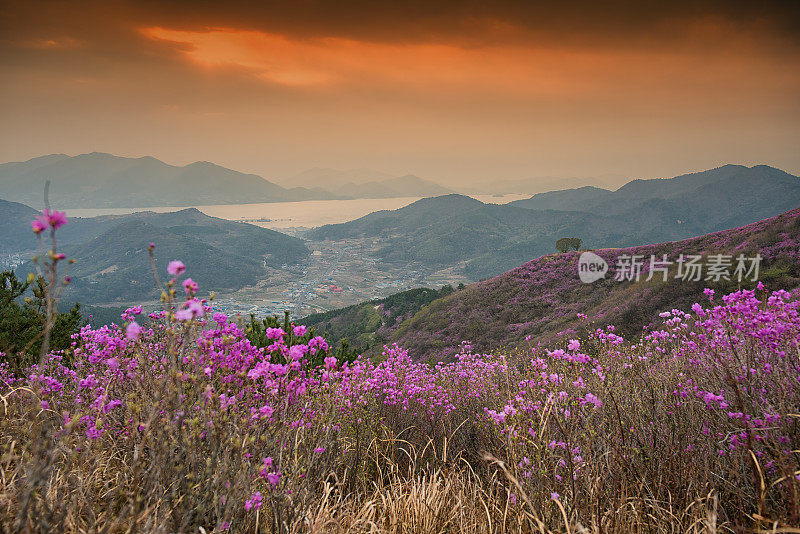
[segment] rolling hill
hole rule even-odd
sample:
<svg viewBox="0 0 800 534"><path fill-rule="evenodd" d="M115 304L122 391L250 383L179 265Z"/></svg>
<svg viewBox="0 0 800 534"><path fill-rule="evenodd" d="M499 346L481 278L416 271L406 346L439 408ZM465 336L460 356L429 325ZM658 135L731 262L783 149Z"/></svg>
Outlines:
<svg viewBox="0 0 800 534"><path fill-rule="evenodd" d="M128 215L87 218L74 218L58 232L59 249L76 261L70 271L73 281L65 294L65 300L92 304L143 300L158 297L152 277L147 249L151 242L156 244L155 256L162 271L168 261L179 258L192 266L191 277L204 287L219 290L233 290L252 284L268 276L269 270L304 261L310 252L302 240L271 230L248 224L229 221L208 216L193 207L178 212L166 213L142 212ZM36 243L29 224L33 210L22 214L20 235L20 224L13 225L7 230L1 225L0 244L17 243L26 247L22 251L34 251ZM0 216L20 209L19 204L0 202ZM28 262L17 269L22 275L33 270L33 265Z"/></svg>
<svg viewBox="0 0 800 534"><path fill-rule="evenodd" d="M564 211L591 211L588 207L605 199L614 194L612 191L594 186L585 186L579 188L553 191L537 194L528 199L513 201L509 203L509 205L536 210L545 210L550 209Z"/></svg>
<svg viewBox="0 0 800 534"><path fill-rule="evenodd" d="M62 208L113 207L133 208L159 206L179 206L307 200L341 198L327 192L302 188L287 189L256 175L242 173L207 162L196 162L182 167L170 165L152 157L130 158L95 152L72 157L62 154L43 156L26 161L0 164L0 189L4 198L36 207L41 206L45 180L51 180L50 198Z"/></svg>

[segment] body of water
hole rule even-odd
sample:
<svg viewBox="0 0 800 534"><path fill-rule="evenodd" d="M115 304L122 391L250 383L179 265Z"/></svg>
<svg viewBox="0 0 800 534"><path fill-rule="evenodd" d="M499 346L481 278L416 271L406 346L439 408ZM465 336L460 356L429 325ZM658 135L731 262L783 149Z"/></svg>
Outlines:
<svg viewBox="0 0 800 534"><path fill-rule="evenodd" d="M235 221L247 222L264 227L279 229L302 227L307 228L350 221L379 210L395 210L421 199L423 197L403 197L383 199L324 200L289 202L193 206L207 215ZM92 217L104 215L117 215L148 211L163 213L177 211L187 207L162 206L145 208L118 208L74 209L68 210L68 215L76 217ZM472 195L481 202L501 204L530 197L529 194L510 194L501 196L487 195Z"/></svg>

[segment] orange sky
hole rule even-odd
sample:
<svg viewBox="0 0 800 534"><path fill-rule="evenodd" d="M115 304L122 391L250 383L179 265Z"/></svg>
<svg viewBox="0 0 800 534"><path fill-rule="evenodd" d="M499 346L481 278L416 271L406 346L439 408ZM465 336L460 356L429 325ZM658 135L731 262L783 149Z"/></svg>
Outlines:
<svg viewBox="0 0 800 534"><path fill-rule="evenodd" d="M799 15L784 3L678 2L657 9L622 1L598 9L595 3L575 2L556 7L512 2L416 2L377 4L367 10L362 3L312 1L251 8L246 3L174 2L142 2L7 2L0 10L0 113L0 161L20 160L47 153L103 151L123 155L152 155L176 165L202 159L272 178L284 177L311 167L368 167L392 173L412 173L453 185L542 176L668 176L727 163L770 164L800 174L800 47L794 27Z"/></svg>

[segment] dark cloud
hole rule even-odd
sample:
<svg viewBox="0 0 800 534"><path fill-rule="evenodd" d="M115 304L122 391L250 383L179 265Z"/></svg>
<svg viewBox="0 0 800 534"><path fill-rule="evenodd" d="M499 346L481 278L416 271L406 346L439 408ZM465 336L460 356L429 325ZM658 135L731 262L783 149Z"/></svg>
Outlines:
<svg viewBox="0 0 800 534"><path fill-rule="evenodd" d="M220 2L208 0L163 3L146 0L139 4L144 12L158 18L163 16L184 27L203 25L227 25L275 31L281 30L309 36L324 35L347 36L377 40L430 39L486 39L521 38L517 33L505 31L510 27L518 27L524 36L547 39L617 41L627 38L669 37L667 33L695 20L717 20L734 26L743 31L756 26L796 40L800 23L800 3L792 1L640 1L605 1L585 0L561 2L450 0L383 1L302 0L282 3L266 2L256 5L252 2Z"/></svg>
<svg viewBox="0 0 800 534"><path fill-rule="evenodd" d="M454 0L371 1L355 0L299 0L283 2L192 0L166 2L153 0L107 1L55 1L7 0L2 12L2 32L12 34L21 32L90 35L110 38L107 43L112 47L132 38L125 30L140 25L159 25L185 29L222 26L269 31L303 37L335 36L380 41L456 41L466 45L478 45L512 40L581 46L591 43L610 46L669 45L680 39L698 23L723 25L730 33L748 34L756 32L797 45L800 41L800 1L717 1L709 0L652 2L624 0L602 2L585 0L555 2Z"/></svg>
<svg viewBox="0 0 800 534"><path fill-rule="evenodd" d="M463 46L478 46L511 42L520 42L536 45L570 47L599 46L618 48L643 47L668 48L679 45L689 36L696 38L704 25L717 25L730 35L747 36L784 42L789 46L800 48L800 2L630 1L526 1L522 2L462 0L394 2L375 2L326 0L302 1L253 8L249 2L230 3L206 2L183 2L161 10L153 3L153 17L165 16L177 26L225 25L293 34L302 37L333 36L380 41L404 42L425 41L458 43Z"/></svg>

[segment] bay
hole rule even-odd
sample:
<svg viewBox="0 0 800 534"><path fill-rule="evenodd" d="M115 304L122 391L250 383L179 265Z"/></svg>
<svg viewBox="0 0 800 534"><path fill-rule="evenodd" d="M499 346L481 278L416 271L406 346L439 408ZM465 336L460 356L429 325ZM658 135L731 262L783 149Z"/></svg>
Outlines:
<svg viewBox="0 0 800 534"><path fill-rule="evenodd" d="M92 217L106 215L118 215L149 211L161 213L178 211L193 206L207 215L233 221L246 222L268 228L283 230L294 228L309 228L350 221L379 210L395 210L421 199L423 197L401 197L382 199L322 200L291 202L185 206L181 207L165 206L142 208L89 208L69 210L68 216L77 217ZM505 195L471 195L476 199L487 203L504 204L512 201L531 197L524 194L509 194Z"/></svg>

